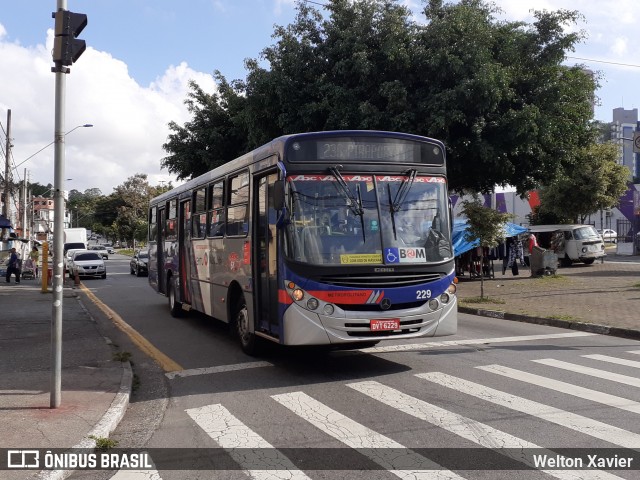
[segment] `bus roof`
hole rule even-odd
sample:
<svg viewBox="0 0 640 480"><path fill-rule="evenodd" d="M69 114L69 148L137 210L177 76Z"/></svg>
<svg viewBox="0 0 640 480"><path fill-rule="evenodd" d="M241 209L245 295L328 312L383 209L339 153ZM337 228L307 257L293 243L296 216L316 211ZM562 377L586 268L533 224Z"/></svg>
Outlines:
<svg viewBox="0 0 640 480"><path fill-rule="evenodd" d="M313 132L297 133L280 136L261 146L245 154L182 184L152 199L150 203L155 204L165 201L204 183L214 180L222 176L247 167L257 160L261 160L273 154L279 154L281 159L288 141L293 138L318 137L362 136L367 137L384 136L409 140L433 142L439 144L444 150L444 146L441 141L431 138L408 133L373 130L333 130ZM225 173L220 172L223 166Z"/></svg>

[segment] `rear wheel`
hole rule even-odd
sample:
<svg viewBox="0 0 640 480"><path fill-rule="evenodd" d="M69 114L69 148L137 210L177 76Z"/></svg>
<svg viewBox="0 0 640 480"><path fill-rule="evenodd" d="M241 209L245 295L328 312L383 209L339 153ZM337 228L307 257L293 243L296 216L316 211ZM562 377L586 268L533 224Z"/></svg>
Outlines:
<svg viewBox="0 0 640 480"><path fill-rule="evenodd" d="M244 297L240 297L236 305L233 319L234 323L233 327L240 343L242 350L249 355L255 355L259 353L260 347L260 340L254 333L251 328L248 311Z"/></svg>
<svg viewBox="0 0 640 480"><path fill-rule="evenodd" d="M181 303L177 301L175 280L172 276L169 281L168 290L168 299L170 311L171 315L176 318L181 317L183 312Z"/></svg>

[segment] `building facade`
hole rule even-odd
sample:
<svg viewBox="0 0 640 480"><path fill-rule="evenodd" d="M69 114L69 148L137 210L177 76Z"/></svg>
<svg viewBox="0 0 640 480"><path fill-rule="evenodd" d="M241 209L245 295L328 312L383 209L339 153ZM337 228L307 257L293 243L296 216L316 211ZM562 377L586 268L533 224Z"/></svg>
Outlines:
<svg viewBox="0 0 640 480"><path fill-rule="evenodd" d="M619 148L619 164L626 166L630 171L630 181L640 177L640 154L634 153L633 140L635 132L640 131L640 125L638 121L638 108L627 110L621 107L613 110L611 129L612 135L612 141L618 144Z"/></svg>

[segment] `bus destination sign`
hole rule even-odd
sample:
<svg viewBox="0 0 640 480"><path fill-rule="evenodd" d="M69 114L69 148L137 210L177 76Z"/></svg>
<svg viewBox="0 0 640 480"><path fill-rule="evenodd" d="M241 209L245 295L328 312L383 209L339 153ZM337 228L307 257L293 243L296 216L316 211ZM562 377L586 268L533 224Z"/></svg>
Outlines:
<svg viewBox="0 0 640 480"><path fill-rule="evenodd" d="M358 162L391 163L411 163L437 165L444 165L444 153L439 145L413 141L390 138L344 137L328 137L326 138L300 139L292 143L288 148L289 160L300 162L314 161L321 162L351 161Z"/></svg>

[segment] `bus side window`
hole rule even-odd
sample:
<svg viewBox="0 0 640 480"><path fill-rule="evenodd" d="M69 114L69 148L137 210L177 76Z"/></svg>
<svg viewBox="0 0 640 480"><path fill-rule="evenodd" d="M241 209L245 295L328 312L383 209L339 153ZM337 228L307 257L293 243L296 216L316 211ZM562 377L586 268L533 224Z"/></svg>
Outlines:
<svg viewBox="0 0 640 480"><path fill-rule="evenodd" d="M208 208L208 228L207 237L220 237L225 235L225 214L223 206L224 192L224 181L219 181L209 187Z"/></svg>

